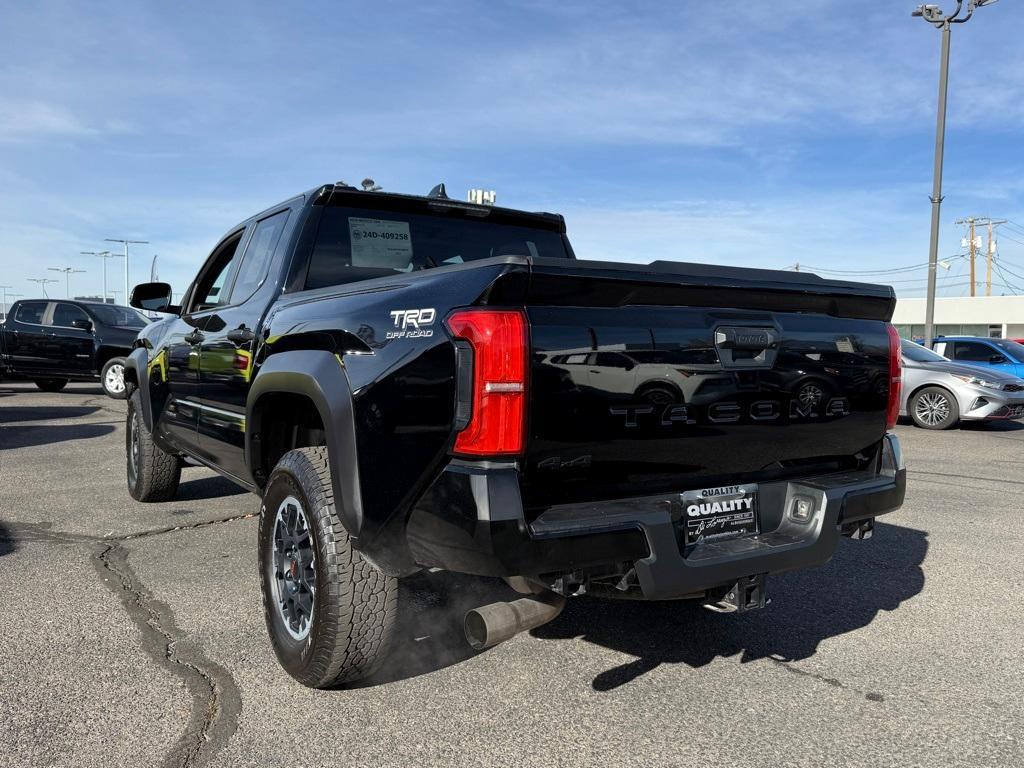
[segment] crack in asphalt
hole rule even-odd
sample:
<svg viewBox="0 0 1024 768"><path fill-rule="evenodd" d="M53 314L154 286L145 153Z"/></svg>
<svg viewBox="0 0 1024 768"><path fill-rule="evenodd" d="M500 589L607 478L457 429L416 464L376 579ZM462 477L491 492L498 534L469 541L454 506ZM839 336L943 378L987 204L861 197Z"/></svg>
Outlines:
<svg viewBox="0 0 1024 768"><path fill-rule="evenodd" d="M771 656L766 657L777 666L795 675L813 679L838 689L845 690L862 695L868 700L874 702L885 702L885 697L881 692L867 691L848 685L837 678L830 677L793 666L788 660Z"/></svg>
<svg viewBox="0 0 1024 768"><path fill-rule="evenodd" d="M191 694L193 702L188 726L162 763L169 768L194 768L205 764L227 741L236 729L241 706L240 694L234 681L227 671L207 658L195 645L183 643L187 636L175 625L171 609L152 595L141 583L128 563L128 550L119 542L107 544L95 558L96 567L104 581L115 591L129 615L143 633L143 648L153 660L183 680ZM113 576L116 583L112 584L105 572Z"/></svg>
<svg viewBox="0 0 1024 768"><path fill-rule="evenodd" d="M162 761L165 768L201 768L225 745L237 728L241 707L241 696L235 681L227 670L206 657L197 643L190 642L185 632L177 627L171 607L153 597L128 563L129 550L123 544L128 541L184 530L198 529L253 518L254 513L223 518L117 536L101 537L51 530L44 524L16 524L7 526L12 543L22 540L40 543L86 545L94 547L92 559L101 581L113 591L140 632L142 648L152 660L183 681L190 693L192 700L188 727Z"/></svg>

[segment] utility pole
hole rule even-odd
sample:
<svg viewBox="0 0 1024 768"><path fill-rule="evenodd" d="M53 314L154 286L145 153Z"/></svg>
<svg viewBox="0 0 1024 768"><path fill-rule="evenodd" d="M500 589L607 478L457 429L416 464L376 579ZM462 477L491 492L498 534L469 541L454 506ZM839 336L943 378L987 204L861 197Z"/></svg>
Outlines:
<svg viewBox="0 0 1024 768"><path fill-rule="evenodd" d="M970 295L975 297L975 261L978 250L981 246L981 237L976 234L976 226L988 226L988 237L986 249L986 281L985 296L991 296L991 290L993 259L996 248L994 237L994 227L1007 221L1005 220L994 220L988 217L969 216L955 221L959 225L968 225L968 240L971 268L971 288Z"/></svg>
<svg viewBox="0 0 1024 768"><path fill-rule="evenodd" d="M997 220L987 219L988 237L986 255L987 263L986 296L991 296L991 287L993 259L996 251L996 243L994 239L994 227L1000 224L1006 223L1007 220Z"/></svg>
<svg viewBox="0 0 1024 768"><path fill-rule="evenodd" d="M56 279L50 279L46 278L38 279L29 278L28 281L36 283L40 285L42 290L44 294L44 298L49 298L48 293L46 289L46 284L60 282Z"/></svg>
<svg viewBox="0 0 1024 768"><path fill-rule="evenodd" d="M926 308L925 337L925 346L930 348L934 335L934 313L937 271L940 210L942 199L942 175L949 62L951 24L966 22L971 18L976 8L990 4L996 0L969 0L967 12L963 18L958 18L964 5L963 0L957 0L955 12L948 16L936 5L920 5L911 15L915 17L920 17L937 29L942 30L936 134L932 194L930 198L932 208Z"/></svg>
<svg viewBox="0 0 1024 768"><path fill-rule="evenodd" d="M61 272L61 273L65 274L66 280L66 298L70 298L70 274L75 273L84 273L86 270L76 269L69 266L58 268L48 268L49 271Z"/></svg>
<svg viewBox="0 0 1024 768"><path fill-rule="evenodd" d="M968 228L968 239L970 270L970 285L969 296L975 297L976 275L976 255L977 243L975 237L975 223L980 220L975 217L966 217L968 218L956 220L957 225L967 224Z"/></svg>
<svg viewBox="0 0 1024 768"><path fill-rule="evenodd" d="M105 242L113 242L122 243L124 247L124 251L123 255L125 260L124 284L125 304L126 306L130 295L129 288L129 261L128 248L129 244L148 244L149 241L136 240L113 238L106 238Z"/></svg>
<svg viewBox="0 0 1024 768"><path fill-rule="evenodd" d="M80 255L92 255L103 259L103 303L106 304L108 294L107 283L107 260L116 256L109 251L97 252L86 252L82 251Z"/></svg>

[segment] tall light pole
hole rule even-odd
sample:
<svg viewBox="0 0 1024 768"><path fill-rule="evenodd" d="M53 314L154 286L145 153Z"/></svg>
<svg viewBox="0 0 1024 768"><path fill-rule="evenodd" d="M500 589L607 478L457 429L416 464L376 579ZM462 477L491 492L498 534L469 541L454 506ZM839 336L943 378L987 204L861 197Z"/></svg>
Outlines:
<svg viewBox="0 0 1024 768"><path fill-rule="evenodd" d="M45 278L37 279L29 278L28 281L36 283L40 285L42 290L44 294L44 298L49 298L46 288L46 284L60 282L56 279L51 279Z"/></svg>
<svg viewBox="0 0 1024 768"><path fill-rule="evenodd" d="M106 238L105 242L113 242L122 243L124 247L125 270L124 275L124 283L125 303L127 306L129 295L129 263L128 248L129 244L148 244L149 241L136 240L112 238Z"/></svg>
<svg viewBox="0 0 1024 768"><path fill-rule="evenodd" d="M8 293L8 290L14 286L4 285L0 285L0 292L2 292L2 304L0 304L0 309L2 312L5 322L7 317L8 297L20 297L24 294Z"/></svg>
<svg viewBox="0 0 1024 768"><path fill-rule="evenodd" d="M107 260L115 256L108 251L98 252L86 252L82 251L80 255L92 255L103 259L103 303L106 303L108 294L107 283Z"/></svg>
<svg viewBox="0 0 1024 768"><path fill-rule="evenodd" d="M968 22L976 8L996 2L996 0L968 0L966 15L961 18L960 14L963 9L964 1L958 0L955 11L947 17L937 5L921 5L911 14L915 17L920 17L942 32L938 97L937 120L933 180L933 191L931 197L931 225L925 325L925 345L929 348L934 338L934 313L938 256L938 249L944 145L951 25Z"/></svg>
<svg viewBox="0 0 1024 768"><path fill-rule="evenodd" d="M66 298L70 298L70 275L73 273L83 273L86 271L68 266L65 267L57 268L48 268L49 271L59 272L65 274L66 280Z"/></svg>

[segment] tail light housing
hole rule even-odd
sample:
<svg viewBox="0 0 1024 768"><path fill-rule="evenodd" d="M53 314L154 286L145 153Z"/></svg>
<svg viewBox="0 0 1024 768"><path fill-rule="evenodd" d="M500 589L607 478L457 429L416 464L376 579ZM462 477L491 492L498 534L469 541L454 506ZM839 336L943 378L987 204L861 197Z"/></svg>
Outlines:
<svg viewBox="0 0 1024 768"><path fill-rule="evenodd" d="M454 453L475 457L521 454L524 446L527 363L527 324L524 312L513 310L467 309L457 311L447 318L446 324L459 350L459 373L456 427L461 428L456 437Z"/></svg>
<svg viewBox="0 0 1024 768"><path fill-rule="evenodd" d="M899 333L892 324L887 324L887 329L889 345L889 380L886 429L893 429L897 422L900 411L902 380L901 345Z"/></svg>

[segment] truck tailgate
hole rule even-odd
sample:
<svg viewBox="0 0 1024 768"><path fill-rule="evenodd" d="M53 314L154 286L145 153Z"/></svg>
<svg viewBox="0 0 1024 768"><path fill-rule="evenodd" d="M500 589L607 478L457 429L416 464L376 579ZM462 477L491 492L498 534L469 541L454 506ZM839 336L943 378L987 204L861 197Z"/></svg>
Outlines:
<svg viewBox="0 0 1024 768"><path fill-rule="evenodd" d="M679 264L632 265L535 260L526 299L531 341L528 436L523 481L526 504L535 509L558 503L629 497L736 483L749 483L866 466L884 433L889 382L887 321L895 302L890 288L822 280L812 275Z"/></svg>

